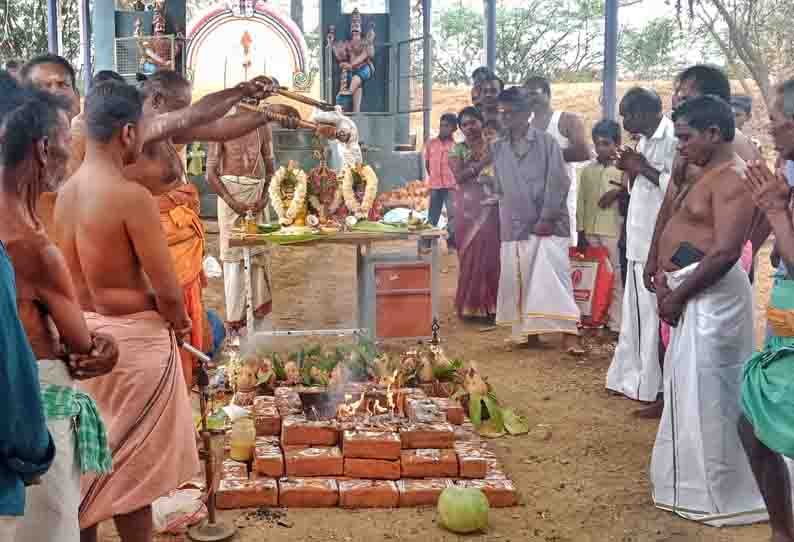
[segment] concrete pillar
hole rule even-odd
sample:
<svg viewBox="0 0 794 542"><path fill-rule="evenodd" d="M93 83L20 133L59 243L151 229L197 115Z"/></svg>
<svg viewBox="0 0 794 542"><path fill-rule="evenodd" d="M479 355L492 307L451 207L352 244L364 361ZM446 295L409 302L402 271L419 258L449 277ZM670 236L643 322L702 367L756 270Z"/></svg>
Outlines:
<svg viewBox="0 0 794 542"><path fill-rule="evenodd" d="M113 70L115 66L114 49L116 31L115 18L115 0L95 0L92 25L95 53L95 67L96 71L107 70Z"/></svg>
<svg viewBox="0 0 794 542"><path fill-rule="evenodd" d="M496 0L484 0L485 22L485 39L486 65L491 71L495 71L496 66Z"/></svg>
<svg viewBox="0 0 794 542"><path fill-rule="evenodd" d="M423 27L424 41L423 45L424 49L423 60L424 58L423 75L423 134L425 142L429 139L431 131L432 88L433 84L432 64L433 54L433 43L431 31L432 19L432 0L422 0Z"/></svg>
<svg viewBox="0 0 794 542"><path fill-rule="evenodd" d="M51 54L59 54L58 21L58 4L57 0L47 0L47 21L48 43L48 49Z"/></svg>
<svg viewBox="0 0 794 542"><path fill-rule="evenodd" d="M612 120L616 119L617 113L616 109L617 105L616 85L617 79L617 53L618 27L618 13L619 11L618 0L606 0L605 43L605 54L604 61L602 102L603 118Z"/></svg>
<svg viewBox="0 0 794 542"><path fill-rule="evenodd" d="M89 0L80 0L79 10L80 44L81 57L83 69L84 85L84 93L87 93L90 88L90 84L93 72L92 65L90 42L91 30L90 19Z"/></svg>

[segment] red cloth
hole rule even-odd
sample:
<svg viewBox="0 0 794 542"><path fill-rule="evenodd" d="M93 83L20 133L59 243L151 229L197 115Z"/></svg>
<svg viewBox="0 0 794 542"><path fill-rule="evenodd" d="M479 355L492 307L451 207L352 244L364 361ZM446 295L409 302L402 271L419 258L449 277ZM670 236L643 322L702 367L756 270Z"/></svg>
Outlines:
<svg viewBox="0 0 794 542"><path fill-rule="evenodd" d="M496 314L497 297L500 273L500 240L499 231L500 225L497 205L485 206L481 204L484 194L482 186L473 182L462 186L456 193L456 240L458 244L459 264L459 274L456 298L456 308L459 316L479 316L486 317Z"/></svg>
<svg viewBox="0 0 794 542"><path fill-rule="evenodd" d="M449 165L449 152L455 144L454 140L443 141L438 138L433 138L427 144L425 151L425 159L429 163L428 180L431 189L452 188L456 188L456 182Z"/></svg>

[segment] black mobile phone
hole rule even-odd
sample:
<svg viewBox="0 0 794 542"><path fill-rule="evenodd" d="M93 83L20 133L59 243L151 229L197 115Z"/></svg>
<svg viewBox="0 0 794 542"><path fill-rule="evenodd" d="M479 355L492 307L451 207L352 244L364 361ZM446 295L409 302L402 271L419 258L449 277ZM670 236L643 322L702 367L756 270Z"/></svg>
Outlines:
<svg viewBox="0 0 794 542"><path fill-rule="evenodd" d="M704 258L705 254L700 250L687 242L681 242L678 248L672 256L670 261L679 268L682 269L699 262Z"/></svg>

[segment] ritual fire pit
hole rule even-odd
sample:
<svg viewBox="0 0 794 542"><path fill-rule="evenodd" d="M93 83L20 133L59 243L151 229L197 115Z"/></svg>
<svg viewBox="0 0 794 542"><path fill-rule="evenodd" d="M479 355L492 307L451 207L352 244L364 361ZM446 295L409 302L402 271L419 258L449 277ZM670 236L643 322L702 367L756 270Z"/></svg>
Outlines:
<svg viewBox="0 0 794 542"><path fill-rule="evenodd" d="M279 387L273 395L257 397L252 408L257 432L257 440L253 463L248 465L226 460L217 500L220 509L260 506L372 508L434 505L443 489L454 485L482 489L494 507L517 505L517 491L502 469L493 451L478 435L457 402L447 399L428 397L420 388L381 388L371 384L351 384L340 390L306 387Z"/></svg>

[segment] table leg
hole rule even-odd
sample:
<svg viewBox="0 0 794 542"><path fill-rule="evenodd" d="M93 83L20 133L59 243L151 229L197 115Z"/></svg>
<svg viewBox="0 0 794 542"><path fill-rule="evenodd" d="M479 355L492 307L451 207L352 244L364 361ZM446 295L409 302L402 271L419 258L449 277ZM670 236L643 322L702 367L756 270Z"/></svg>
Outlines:
<svg viewBox="0 0 794 542"><path fill-rule="evenodd" d="M373 322L370 321L369 312L369 300L368 283L369 279L367 265L367 258L365 254L365 245L358 244L356 247L356 270L357 292L358 319L357 327L360 329L367 329L367 335L370 339L374 339L374 329L372 329Z"/></svg>
<svg viewBox="0 0 794 542"><path fill-rule="evenodd" d="M439 301L438 296L440 281L440 270L439 268L440 258L438 237L433 237L431 241L431 296L432 316L435 321L439 318L438 313Z"/></svg>
<svg viewBox="0 0 794 542"><path fill-rule="evenodd" d="M244 265L244 276L246 307L246 334L249 336L253 336L254 332L254 311L253 288L253 276L251 255L251 251L250 247L243 247Z"/></svg>

